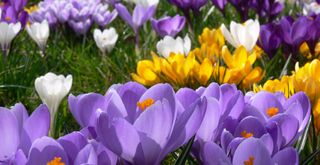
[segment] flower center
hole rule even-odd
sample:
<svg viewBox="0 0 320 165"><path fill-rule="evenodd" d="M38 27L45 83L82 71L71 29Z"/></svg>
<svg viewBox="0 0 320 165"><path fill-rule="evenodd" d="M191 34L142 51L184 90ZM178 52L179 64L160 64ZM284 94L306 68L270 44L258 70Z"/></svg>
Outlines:
<svg viewBox="0 0 320 165"><path fill-rule="evenodd" d="M137 105L142 111L154 104L155 101L153 99L149 98L141 102L138 102Z"/></svg>
<svg viewBox="0 0 320 165"><path fill-rule="evenodd" d="M266 113L267 113L269 117L271 117L279 113L279 109L274 107L272 107L268 109Z"/></svg>
<svg viewBox="0 0 320 165"><path fill-rule="evenodd" d="M244 161L244 165L254 165L254 157L252 156L250 156L248 160Z"/></svg>
<svg viewBox="0 0 320 165"><path fill-rule="evenodd" d="M65 165L65 163L61 162L61 157L53 157L55 158L46 164L49 165Z"/></svg>
<svg viewBox="0 0 320 165"><path fill-rule="evenodd" d="M244 131L241 132L242 137L247 138L253 137L253 133L248 132Z"/></svg>

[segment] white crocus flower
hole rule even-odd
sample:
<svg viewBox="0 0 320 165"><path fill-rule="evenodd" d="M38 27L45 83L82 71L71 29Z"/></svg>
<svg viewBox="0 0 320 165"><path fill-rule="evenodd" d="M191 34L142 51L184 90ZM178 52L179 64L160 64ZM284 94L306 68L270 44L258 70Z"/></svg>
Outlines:
<svg viewBox="0 0 320 165"><path fill-rule="evenodd" d="M50 72L45 75L37 78L35 81L35 88L37 92L43 103L47 105L49 109L51 116L51 124L50 135L54 135L55 123L55 117L58 110L58 108L62 100L69 92L71 88L73 79L71 75L67 75L69 76L65 77L62 75L57 75L53 73Z"/></svg>
<svg viewBox="0 0 320 165"><path fill-rule="evenodd" d="M135 4L140 5L145 7L156 6L158 5L159 1L160 0L135 0Z"/></svg>
<svg viewBox="0 0 320 165"><path fill-rule="evenodd" d="M49 25L46 19L40 23L36 22L30 25L27 25L26 29L29 35L37 44L40 48L43 53L44 51L46 46L47 40L49 36L50 31L49 30Z"/></svg>
<svg viewBox="0 0 320 165"><path fill-rule="evenodd" d="M224 24L222 24L221 29L223 34L225 38L230 44L236 48L243 46L248 50L246 51L252 51L252 50L256 44L257 41L259 36L260 30L260 25L257 19L254 21L251 19L242 24L235 23L234 21L231 22L230 27L230 33L229 31Z"/></svg>
<svg viewBox="0 0 320 165"><path fill-rule="evenodd" d="M157 49L158 53L166 58L168 58L169 57L171 53L180 54L184 54L186 57L190 51L191 47L191 41L188 35L187 34L183 40L181 37L177 37L175 40L173 37L169 36L165 36L163 40L160 40L157 44Z"/></svg>
<svg viewBox="0 0 320 165"><path fill-rule="evenodd" d="M118 39L118 35L116 31L112 26L110 29L106 29L102 32L101 30L97 29L94 30L94 39L97 45L102 52L104 54L105 54L107 50L110 53L114 47Z"/></svg>
<svg viewBox="0 0 320 165"><path fill-rule="evenodd" d="M309 4L305 3L304 5L303 12L304 15L308 15L312 13L317 15L320 14L320 4L317 3L317 2L313 2Z"/></svg>
<svg viewBox="0 0 320 165"><path fill-rule="evenodd" d="M10 45L13 39L14 39L21 29L21 25L20 22L16 23L11 23L9 24L5 22L0 22L0 42L1 48L5 55L8 55L8 50L9 52Z"/></svg>

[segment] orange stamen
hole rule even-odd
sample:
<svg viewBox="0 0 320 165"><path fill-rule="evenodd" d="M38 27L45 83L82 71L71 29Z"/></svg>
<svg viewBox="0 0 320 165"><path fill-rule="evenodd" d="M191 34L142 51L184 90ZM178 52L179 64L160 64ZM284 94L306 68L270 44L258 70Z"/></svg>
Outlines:
<svg viewBox="0 0 320 165"><path fill-rule="evenodd" d="M244 161L244 165L254 165L254 157L252 156L251 155L247 161Z"/></svg>
<svg viewBox="0 0 320 165"><path fill-rule="evenodd" d="M267 113L269 117L271 117L279 113L279 109L274 107L272 107L268 109L266 113Z"/></svg>
<svg viewBox="0 0 320 165"><path fill-rule="evenodd" d="M56 157L51 161L46 164L49 165L65 165L65 163L61 162L62 157L61 159L61 157Z"/></svg>
<svg viewBox="0 0 320 165"><path fill-rule="evenodd" d="M247 138L253 137L253 133L248 132L244 131L242 132L241 133L242 137Z"/></svg>
<svg viewBox="0 0 320 165"><path fill-rule="evenodd" d="M141 102L138 102L137 105L142 111L154 104L155 101L153 99L149 98Z"/></svg>

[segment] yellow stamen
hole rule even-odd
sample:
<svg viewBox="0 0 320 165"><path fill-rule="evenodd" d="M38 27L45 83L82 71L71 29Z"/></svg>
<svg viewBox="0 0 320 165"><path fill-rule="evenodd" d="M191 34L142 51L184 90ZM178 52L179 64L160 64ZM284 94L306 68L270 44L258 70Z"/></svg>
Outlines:
<svg viewBox="0 0 320 165"><path fill-rule="evenodd" d="M244 165L254 165L254 157L252 156L251 155L247 161L244 161Z"/></svg>
<svg viewBox="0 0 320 165"><path fill-rule="evenodd" d="M12 19L8 16L6 17L5 18L6 21L10 21Z"/></svg>
<svg viewBox="0 0 320 165"><path fill-rule="evenodd" d="M137 105L142 111L154 104L155 101L153 99L149 98L141 102L138 102Z"/></svg>
<svg viewBox="0 0 320 165"><path fill-rule="evenodd" d="M46 164L49 165L65 165L65 163L61 162L62 157L61 159L61 157L56 157L51 161Z"/></svg>
<svg viewBox="0 0 320 165"><path fill-rule="evenodd" d="M33 6L29 7L31 8L25 8L24 10L29 14L30 14L38 10L40 8L36 5Z"/></svg>
<svg viewBox="0 0 320 165"><path fill-rule="evenodd" d="M248 132L244 131L241 132L242 137L247 138L253 137L253 133Z"/></svg>
<svg viewBox="0 0 320 165"><path fill-rule="evenodd" d="M274 107L272 107L268 109L266 113L267 113L269 117L271 117L279 113L279 109Z"/></svg>

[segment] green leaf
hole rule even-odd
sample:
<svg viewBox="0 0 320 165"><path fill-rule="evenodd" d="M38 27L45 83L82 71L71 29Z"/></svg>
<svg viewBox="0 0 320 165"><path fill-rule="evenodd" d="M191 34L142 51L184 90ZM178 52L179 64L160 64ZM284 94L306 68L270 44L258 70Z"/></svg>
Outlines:
<svg viewBox="0 0 320 165"><path fill-rule="evenodd" d="M195 136L193 136L189 141L185 148L183 150L179 157L175 163L175 165L184 165L185 163L188 158L188 156L190 152L192 146L195 138Z"/></svg>

